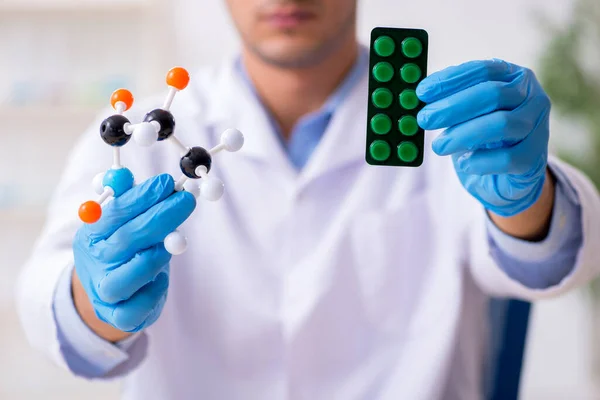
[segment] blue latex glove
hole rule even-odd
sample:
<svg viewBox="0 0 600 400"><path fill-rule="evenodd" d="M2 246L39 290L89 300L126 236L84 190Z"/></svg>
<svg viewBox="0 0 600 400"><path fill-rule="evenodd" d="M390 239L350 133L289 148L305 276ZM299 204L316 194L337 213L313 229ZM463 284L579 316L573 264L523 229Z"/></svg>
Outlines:
<svg viewBox="0 0 600 400"><path fill-rule="evenodd" d="M102 218L96 223L82 226L76 234L73 245L75 270L90 300L99 319L124 332L136 332L153 324L159 316L166 300L169 281L169 264L171 256L165 249L163 243L164 238L186 220L195 208L196 202L194 196L187 192L174 192L174 181L170 175L159 175L130 190L104 206Z"/></svg>
<svg viewBox="0 0 600 400"><path fill-rule="evenodd" d="M433 151L439 155L451 155L456 170L461 183L488 210L501 216L512 216L525 210L534 204L541 194L545 180L548 154L550 101L532 71L500 60L470 62L443 70L424 79L417 88L417 96L427 104L418 115L418 122L423 129L432 130L447 128L432 144Z"/></svg>

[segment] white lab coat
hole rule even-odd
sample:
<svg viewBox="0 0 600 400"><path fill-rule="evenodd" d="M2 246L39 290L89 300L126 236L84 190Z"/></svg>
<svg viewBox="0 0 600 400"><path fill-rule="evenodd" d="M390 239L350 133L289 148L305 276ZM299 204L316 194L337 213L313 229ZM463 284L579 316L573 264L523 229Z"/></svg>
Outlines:
<svg viewBox="0 0 600 400"><path fill-rule="evenodd" d="M476 399L483 380L481 367L485 358L486 300L488 295L509 295L531 300L552 297L584 283L599 271L600 249L600 198L583 174L556 160L551 162L567 176L578 195L583 209L584 245L579 254L576 269L558 285L545 290L530 290L503 273L489 255L484 210L460 185L449 159L427 153L421 168L385 168L366 165L364 158L368 79L363 78L337 112L321 142L303 171L298 174L289 162L264 113L231 64L193 74L190 87L177 96L172 109L177 121L177 137L187 145L213 146L223 130L235 126L245 132L246 144L240 153L218 155L210 172L226 183L225 197L215 204L200 200L194 215L181 227L190 241L189 251L172 259L169 297L160 320L146 331L149 341L145 362L126 377L124 398L133 400L170 399L267 400L298 399L389 400ZM81 202L94 197L90 183L95 174L111 166L111 150L99 139L96 122L76 146L50 209L48 223L21 277L18 290L20 315L30 342L62 365L52 310L53 294L61 272L72 263L71 240L78 226L77 209ZM123 161L141 180L164 171L179 177L177 152L165 143L158 143L150 149L140 148L132 142L123 149ZM136 122L163 98L147 102L128 114Z"/></svg>

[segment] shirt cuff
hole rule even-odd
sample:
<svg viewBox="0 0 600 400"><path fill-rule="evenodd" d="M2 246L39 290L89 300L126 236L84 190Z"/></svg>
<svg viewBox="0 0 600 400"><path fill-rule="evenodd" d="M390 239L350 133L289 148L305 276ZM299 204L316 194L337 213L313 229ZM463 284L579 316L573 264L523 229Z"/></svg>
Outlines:
<svg viewBox="0 0 600 400"><path fill-rule="evenodd" d="M120 342L114 344L101 338L92 331L83 321L76 310L72 297L71 279L74 266L69 266L62 274L55 293L53 308L58 330L58 337L61 350L70 369L76 374L88 377L98 377L106 375L118 366L129 360L128 350L137 342L141 332L135 334Z"/></svg>
<svg viewBox="0 0 600 400"><path fill-rule="evenodd" d="M556 178L555 197L551 224L548 234L544 240L539 242L532 242L516 238L501 231L488 216L487 221L487 229L490 240L506 255L514 259L526 262L538 262L547 260L557 253L569 239L578 234L582 229L580 204L577 194L562 171L550 165L549 168Z"/></svg>

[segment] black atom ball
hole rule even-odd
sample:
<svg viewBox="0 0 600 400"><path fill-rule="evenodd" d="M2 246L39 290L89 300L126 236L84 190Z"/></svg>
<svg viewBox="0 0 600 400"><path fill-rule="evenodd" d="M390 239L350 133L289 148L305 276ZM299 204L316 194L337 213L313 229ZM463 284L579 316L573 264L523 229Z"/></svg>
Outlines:
<svg viewBox="0 0 600 400"><path fill-rule="evenodd" d="M130 122L126 117L117 114L107 118L101 123L100 128L100 134L104 142L112 146L119 147L123 146L131 139L131 135L126 134L123 128L125 124Z"/></svg>
<svg viewBox="0 0 600 400"><path fill-rule="evenodd" d="M144 119L144 122L148 122L157 121L160 125L161 128L158 134L158 141L164 140L170 137L174 133L175 125L175 120L172 114L168 111L161 109L156 109L148 113L147 113Z"/></svg>
<svg viewBox="0 0 600 400"><path fill-rule="evenodd" d="M209 152L205 149L201 147L194 147L180 160L180 166L182 171L187 177L192 179L196 179L200 178L195 171L197 167L201 166L205 166L208 173L211 168L212 158Z"/></svg>

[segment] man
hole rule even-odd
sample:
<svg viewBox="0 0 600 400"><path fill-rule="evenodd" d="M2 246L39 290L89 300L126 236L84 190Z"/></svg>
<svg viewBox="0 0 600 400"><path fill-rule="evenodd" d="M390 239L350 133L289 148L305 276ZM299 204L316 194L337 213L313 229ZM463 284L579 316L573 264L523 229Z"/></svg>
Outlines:
<svg viewBox="0 0 600 400"><path fill-rule="evenodd" d="M190 192L173 193L173 179L160 173L178 174L178 154L160 142L148 150L127 146L122 157L142 183L107 205L98 224L81 226L73 212L89 194L88 185L95 173L106 169L111 151L97 138L97 125L92 126L74 151L50 209L49 221L22 275L18 291L21 316L30 342L78 375L90 378L125 377L125 399L482 399L486 352L487 302L491 294L535 300L557 295L583 284L596 275L600 232L600 197L582 173L548 156L550 102L531 71L499 60L475 61L433 74L420 84L417 93L426 105L418 117L424 130L447 129L427 147L432 149L421 168L376 168L364 162L368 65L366 50L356 42L356 0L227 0L227 4L243 42L242 56L227 65L194 74L191 86L177 98L172 110L178 122L177 135L185 143L211 147L223 130L235 126L247 135L242 152L215 160L214 172L226 182L226 197L216 204L196 203ZM161 241L182 222L191 247L185 255L170 258ZM152 98L129 116L135 121L161 102Z"/></svg>

